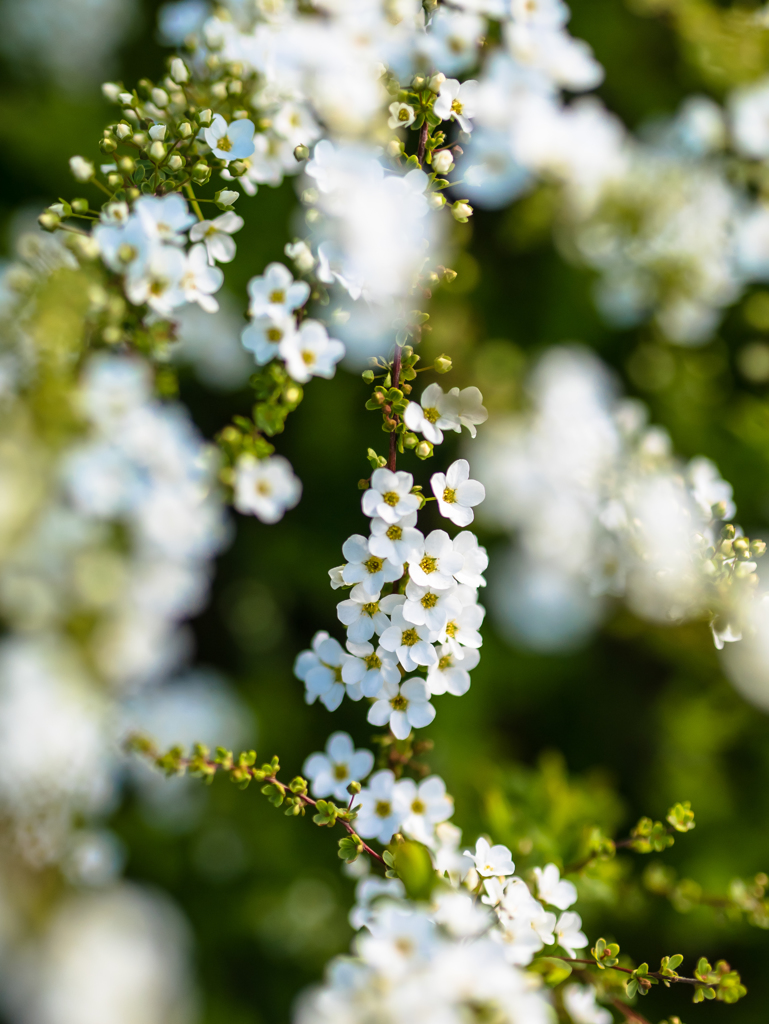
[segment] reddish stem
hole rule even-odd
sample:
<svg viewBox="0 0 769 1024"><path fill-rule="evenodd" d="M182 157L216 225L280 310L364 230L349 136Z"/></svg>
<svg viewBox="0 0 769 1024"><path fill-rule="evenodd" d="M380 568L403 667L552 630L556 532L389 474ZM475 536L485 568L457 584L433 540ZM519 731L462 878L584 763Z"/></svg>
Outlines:
<svg viewBox="0 0 769 1024"><path fill-rule="evenodd" d="M396 345L393 361L391 384L392 388L397 388L399 384L401 365L401 357L402 351L400 347ZM397 435L394 428L390 435L390 442L388 464L388 469L393 472L396 470L397 445ZM394 415L393 419L398 419Z"/></svg>

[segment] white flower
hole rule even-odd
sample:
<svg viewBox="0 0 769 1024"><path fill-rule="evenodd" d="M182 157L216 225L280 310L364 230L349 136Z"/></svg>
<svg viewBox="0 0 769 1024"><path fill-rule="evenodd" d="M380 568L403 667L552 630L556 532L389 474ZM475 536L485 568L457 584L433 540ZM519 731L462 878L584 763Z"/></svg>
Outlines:
<svg viewBox="0 0 769 1024"><path fill-rule="evenodd" d="M348 802L349 798L347 787L351 781L362 782L370 773L374 764L374 756L368 749L355 750L351 737L345 732L335 732L329 738L326 744L325 753L315 753L306 759L301 773L311 780L311 789L314 796L320 798L332 796L338 801Z"/></svg>
<svg viewBox="0 0 769 1024"><path fill-rule="evenodd" d="M555 927L555 933L558 945L573 958L576 950L586 947L589 941L581 929L582 923L580 915L574 912L568 911L561 914Z"/></svg>
<svg viewBox="0 0 769 1024"><path fill-rule="evenodd" d="M345 541L342 550L346 563L342 571L344 582L348 584L362 584L364 589L371 596L379 594L386 582L393 582L402 575L402 567L393 565L388 561L371 553L368 539L361 535L353 535Z"/></svg>
<svg viewBox="0 0 769 1024"><path fill-rule="evenodd" d="M360 584L356 584L350 593L349 598L338 603L337 608L337 615L339 619L347 628L349 640L355 643L362 643L370 640L374 633L381 634L389 627L390 621L387 615L380 607L379 594L371 594Z"/></svg>
<svg viewBox="0 0 769 1024"><path fill-rule="evenodd" d="M395 101L389 105L389 110L390 116L388 120L388 127L393 130L403 127L404 128L409 126L414 122L416 115L414 108L406 103Z"/></svg>
<svg viewBox="0 0 769 1024"><path fill-rule="evenodd" d="M483 877L512 875L516 869L511 857L511 851L506 847L499 844L491 846L485 838L481 837L477 841L475 851L465 850L465 855L471 858L479 875Z"/></svg>
<svg viewBox="0 0 769 1024"><path fill-rule="evenodd" d="M433 634L427 626L414 624L405 619L403 612L403 604L399 604L392 611L391 624L381 635L380 642L384 649L396 653L401 664L407 672L415 671L419 665L432 666L437 662L437 656L431 642Z"/></svg>
<svg viewBox="0 0 769 1024"><path fill-rule="evenodd" d="M485 548L481 547L478 543L477 537L470 531L464 531L455 536L453 544L454 550L462 556L463 562L461 570L454 573L457 582L476 588L487 584L482 574L488 566L488 556Z"/></svg>
<svg viewBox="0 0 769 1024"><path fill-rule="evenodd" d="M589 985L581 985L572 983L563 987L562 994L564 1006L572 1020L576 1024L612 1024L614 1018L610 1012L596 1003L595 996L595 990Z"/></svg>
<svg viewBox="0 0 769 1024"><path fill-rule="evenodd" d="M369 546L372 553L387 559L395 565L402 565L419 556L424 547L424 536L415 526L418 515L414 512L405 516L397 523L390 523L379 517L372 518Z"/></svg>
<svg viewBox="0 0 769 1024"><path fill-rule="evenodd" d="M316 320L305 320L301 325L298 332L284 337L279 344L279 354L285 360L287 369L292 378L300 383L306 383L313 376L319 376L328 379L334 377L336 365L346 352L342 342L335 339L330 339L324 325Z"/></svg>
<svg viewBox="0 0 769 1024"><path fill-rule="evenodd" d="M393 802L395 777L392 771L386 769L372 774L367 786L363 788L356 802L358 809L358 816L355 821L355 830L363 839L376 839L382 843L388 843L400 826L400 819Z"/></svg>
<svg viewBox="0 0 769 1024"><path fill-rule="evenodd" d="M185 254L173 246L161 246L151 251L140 273L130 275L126 278L125 289L129 300L135 305L146 303L156 312L163 316L169 315L172 310L185 302L185 296L182 287L182 279L187 268Z"/></svg>
<svg viewBox="0 0 769 1024"><path fill-rule="evenodd" d="M389 726L394 736L398 739L405 740L409 735L412 728L421 728L430 724L435 716L435 709L430 703L425 683L421 679L411 678L401 684L384 682L378 694L378 698L368 711L367 721L376 726Z"/></svg>
<svg viewBox="0 0 769 1024"><path fill-rule="evenodd" d="M97 242L104 262L109 268L118 273L129 274L136 280L140 277L155 246L154 240L149 237L141 220L137 217L132 217L124 222L98 224L94 227L93 236Z"/></svg>
<svg viewBox="0 0 769 1024"><path fill-rule="evenodd" d="M480 659L477 649L469 648L464 651L462 659L458 662L448 645L443 645L438 651L438 663L430 668L427 675L426 684L431 695L439 695L447 693L460 696L468 691L471 683L469 672L476 667Z"/></svg>
<svg viewBox="0 0 769 1024"><path fill-rule="evenodd" d="M342 702L346 689L352 700L359 700L361 695L359 687L352 686L346 688L342 678L342 668L349 657L344 651L339 643L324 631L319 631L312 640L312 650L303 651L297 656L294 666L294 674L306 684L305 700L310 705L318 698L330 712L336 710Z"/></svg>
<svg viewBox="0 0 769 1024"><path fill-rule="evenodd" d="M360 879L356 887L355 898L355 903L350 912L348 918L351 927L357 931L366 926L373 920L374 912L373 908L374 902L381 897L388 896L394 899L405 897L405 890L400 879L396 878L385 879L375 875L367 875Z"/></svg>
<svg viewBox="0 0 769 1024"><path fill-rule="evenodd" d="M446 889L436 889L436 894L433 898L435 907L432 918L441 925L455 938L462 939L476 936L487 931L492 923L490 912L473 898L469 893Z"/></svg>
<svg viewBox="0 0 769 1024"><path fill-rule="evenodd" d="M160 242L181 246L185 241L184 234L195 221L195 216L190 212L184 199L175 193L164 197L142 196L136 201L134 209L148 236Z"/></svg>
<svg viewBox="0 0 769 1024"><path fill-rule="evenodd" d="M406 600L403 606L403 619L416 625L424 625L433 632L442 630L449 619L458 617L461 613L462 608L454 588L436 590L430 587L423 587L409 580L406 589Z"/></svg>
<svg viewBox="0 0 769 1024"><path fill-rule="evenodd" d="M288 338L292 338L297 332L293 316L289 314L275 316L259 316L241 332L241 340L243 347L252 352L258 365L265 365L278 355L281 342Z"/></svg>
<svg viewBox="0 0 769 1024"><path fill-rule="evenodd" d="M419 561L415 560L409 563L409 575L418 585L440 590L454 586L454 573L461 571L463 566L463 555L455 551L451 539L445 531L435 529L425 539L423 553L420 553Z"/></svg>
<svg viewBox="0 0 769 1024"><path fill-rule="evenodd" d="M310 294L310 288L306 281L295 281L290 271L282 263L274 262L267 266L262 276L252 278L247 285L250 298L249 311L250 315L255 317L268 316L275 318L286 316L304 305Z"/></svg>
<svg viewBox="0 0 769 1024"><path fill-rule="evenodd" d="M735 90L729 102L735 148L741 153L749 157L761 159L769 155L769 78L766 77L748 86Z"/></svg>
<svg viewBox="0 0 769 1024"><path fill-rule="evenodd" d="M445 394L439 384L431 384L424 390L419 403L411 401L407 406L404 415L404 422L409 430L420 433L433 444L443 443L443 430L449 429L455 431L461 430L456 409L456 399Z"/></svg>
<svg viewBox="0 0 769 1024"><path fill-rule="evenodd" d="M287 140L292 149L300 144L311 145L321 134L319 127L305 103L284 102L278 111L272 118L272 127L276 134Z"/></svg>
<svg viewBox="0 0 769 1024"><path fill-rule="evenodd" d="M93 163L79 156L72 156L69 161L70 170L75 178L81 182L88 182L94 177L95 169Z"/></svg>
<svg viewBox="0 0 769 1024"><path fill-rule="evenodd" d="M483 607L475 603L467 603L462 609L458 615L448 620L446 624L440 632L438 639L449 648L454 656L461 661L464 656L463 648L479 649L482 644L482 637L478 631L482 623L485 613ZM457 595L460 601L466 596L459 587Z"/></svg>
<svg viewBox="0 0 769 1024"><path fill-rule="evenodd" d="M454 412L459 421L460 427L453 428L459 431L461 426L466 427L474 439L477 433L476 426L485 422L488 418L488 412L482 404L483 400L481 392L477 387L472 386L462 389L452 387L447 397L453 401Z"/></svg>
<svg viewBox="0 0 769 1024"><path fill-rule="evenodd" d="M228 263L232 261L236 253L236 245L231 235L240 230L244 223L243 218L232 211L228 211L212 220L206 220L195 223L190 230L189 237L192 242L204 242L210 262Z"/></svg>
<svg viewBox="0 0 769 1024"><path fill-rule="evenodd" d="M372 473L370 487L363 493L361 501L363 514L372 517L378 517L389 524L396 524L418 510L421 500L419 496L411 493L413 482L413 475L404 471L393 472L385 468L379 468Z"/></svg>
<svg viewBox="0 0 769 1024"><path fill-rule="evenodd" d="M346 585L343 576L344 565L341 565L328 570L328 574L330 579L330 584L332 589L341 589Z"/></svg>
<svg viewBox="0 0 769 1024"><path fill-rule="evenodd" d="M240 192L229 189L223 189L215 194L215 198L216 202L226 207L231 207L237 200L240 196ZM224 212L232 212L230 209Z"/></svg>
<svg viewBox="0 0 769 1024"><path fill-rule="evenodd" d="M364 932L358 938L356 944L360 957L369 965L374 967L385 979L403 978L407 982L417 967L427 965L436 948L435 925L423 911L409 907L383 901L375 910L368 923L369 933Z"/></svg>
<svg viewBox="0 0 769 1024"><path fill-rule="evenodd" d="M308 273L315 267L315 259L310 248L305 241L298 240L292 243L287 243L284 247L284 252L295 264L300 273Z"/></svg>
<svg viewBox="0 0 769 1024"><path fill-rule="evenodd" d="M244 454L239 457L235 468L236 472L234 502L235 509L244 514L255 514L263 523L275 523L282 518L286 510L295 507L301 496L302 486L287 459L279 455L272 455L265 459L257 459L249 454Z"/></svg>
<svg viewBox="0 0 769 1024"><path fill-rule="evenodd" d="M204 130L205 141L217 157L227 162L234 160L245 159L251 156L255 151L254 136L255 129L253 122L247 119L237 120L228 125L224 117L215 113L211 125Z"/></svg>
<svg viewBox="0 0 769 1024"><path fill-rule="evenodd" d="M185 270L181 280L181 284L186 302L196 302L205 311L211 313L215 312L220 308L217 300L213 298L213 293L219 290L223 281L223 273L219 268L210 265L205 245L201 244L192 246L187 255L187 260Z"/></svg>
<svg viewBox="0 0 769 1024"><path fill-rule="evenodd" d="M470 80L461 84L455 79L446 79L441 85L439 93L434 104L434 113L443 120L456 119L462 130L468 133L472 132L472 124L469 119L475 116L475 103L478 84L475 80Z"/></svg>
<svg viewBox="0 0 769 1024"><path fill-rule="evenodd" d="M399 683L401 676L397 655L379 646L375 649L371 643L355 643L348 640L347 647L352 656L343 666L342 671L343 681L347 684L359 684L363 697L375 697L384 683Z"/></svg>
<svg viewBox="0 0 769 1024"><path fill-rule="evenodd" d="M414 780L407 778L401 779L395 784L394 801L402 820L401 829L420 842L431 842L434 835L435 826L451 817L454 810L454 799L446 793L446 787L443 779L438 776L431 776L418 784Z"/></svg>
<svg viewBox="0 0 769 1024"><path fill-rule="evenodd" d="M479 482L469 478L469 463L464 458L454 462L449 468L446 474L436 473L431 476L431 488L437 500L440 514L461 527L468 526L474 519L473 506L480 504L485 499L485 487Z"/></svg>
<svg viewBox="0 0 769 1024"><path fill-rule="evenodd" d="M534 874L536 878L539 899L548 904L555 906L561 910L565 910L577 901L577 891L573 883L560 879L560 872L556 865L551 863L542 868L534 867Z"/></svg>
<svg viewBox="0 0 769 1024"><path fill-rule="evenodd" d="M715 464L705 457L696 457L690 461L687 467L687 477L690 487L692 496L697 504L706 522L713 518L712 505L723 504L723 514L717 517L728 520L736 514L736 506L733 500L733 490L732 485L722 479Z"/></svg>

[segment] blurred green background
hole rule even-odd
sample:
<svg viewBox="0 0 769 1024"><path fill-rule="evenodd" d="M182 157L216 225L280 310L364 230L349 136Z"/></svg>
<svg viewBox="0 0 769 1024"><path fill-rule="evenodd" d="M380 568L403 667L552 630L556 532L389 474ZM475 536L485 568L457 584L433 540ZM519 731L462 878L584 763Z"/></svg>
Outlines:
<svg viewBox="0 0 769 1024"><path fill-rule="evenodd" d="M769 719L743 701L723 676L705 624L667 629L645 625L620 608L586 648L556 657L513 649L487 623L481 663L465 698L438 697L430 762L457 798L455 819L470 841L483 830L510 845L521 868L549 857L553 841L573 850L585 824L597 823L621 836L642 813L661 818L672 801L691 799L697 815L697 831L681 838L663 859L712 894L723 894L730 879L769 869ZM594 348L670 432L681 456L708 455L734 485L739 520L749 535L766 535L769 518L769 406L765 386L750 383L739 372L741 348L760 335L739 308L729 313L717 340L700 350L667 348L644 328L620 333L603 325L590 301L591 275L564 263L550 240L546 196L540 193L502 214L476 213L456 263L458 281L435 296L427 350L451 353L457 369L447 383L480 386L492 414L517 407L526 365L549 344L578 340ZM111 822L129 848L127 876L170 890L194 925L204 1024L283 1024L296 995L352 937L346 918L355 883L341 873L334 838L305 821L288 820L257 795L218 781L205 795L204 813L186 827L165 827L130 796ZM240 518L232 547L220 558L211 606L195 623L199 662L222 670L254 712L260 757L277 753L291 775L334 729L347 729L361 745L371 741L363 707L346 701L337 713L303 703L303 687L292 675L293 660L321 627L341 637L326 570L340 562L342 541L362 527L356 481L367 474L365 448L383 446L376 417L362 410L367 392L359 377L340 371L332 382L312 381L279 444L305 485L302 503L275 527ZM769 69L762 51L735 58L732 34L741 10L690 3L657 4L659 17L613 0L573 0L572 32L590 42L608 74L599 95L633 130L653 116L672 114L684 96L700 91L720 99L729 84ZM653 1021L676 1012L686 1021L758 1024L769 1006L768 935L703 908L682 915L639 881L650 859L624 855L583 885L580 906L589 936L616 937L637 962L676 952L727 959L741 972L750 994L739 1006L690 1006L687 991L654 992L640 1009ZM6 256L19 213L75 193L66 162L73 153L96 157L96 142L110 115L96 85L67 93L39 66L5 60L0 81L0 216ZM238 237L238 259L226 269L228 288L242 298L248 279L281 255L296 194L291 181L238 202L247 224ZM155 38L156 5L144 0L111 74L128 82L161 75L165 52ZM202 431L210 438L235 414L249 411L249 394L210 391L184 372L180 389ZM424 483L433 467L403 463ZM485 535L492 557L502 538ZM439 459L454 455L450 441Z"/></svg>

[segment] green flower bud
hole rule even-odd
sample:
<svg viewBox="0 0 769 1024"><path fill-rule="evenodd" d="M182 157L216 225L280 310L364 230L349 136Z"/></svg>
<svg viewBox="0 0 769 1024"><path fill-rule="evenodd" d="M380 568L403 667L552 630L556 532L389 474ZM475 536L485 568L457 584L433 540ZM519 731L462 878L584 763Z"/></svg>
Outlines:
<svg viewBox="0 0 769 1024"><path fill-rule="evenodd" d="M185 121L179 124L177 130L178 133L181 138L185 139L190 137L192 133L192 128L189 122Z"/></svg>
<svg viewBox="0 0 769 1024"><path fill-rule="evenodd" d="M191 173L193 180L198 184L203 184L207 183L211 175L211 169L205 161L200 161L192 167Z"/></svg>
<svg viewBox="0 0 769 1024"><path fill-rule="evenodd" d="M296 162L302 162L308 160L310 153L309 148L303 144L298 144L293 151Z"/></svg>
<svg viewBox="0 0 769 1024"><path fill-rule="evenodd" d="M451 357L445 354L442 354L435 359L434 368L437 373L442 374L449 372L452 368L452 361Z"/></svg>
<svg viewBox="0 0 769 1024"><path fill-rule="evenodd" d="M182 169L184 165L184 160L179 153L175 153L169 158L167 166L172 172L176 172Z"/></svg>
<svg viewBox="0 0 769 1024"><path fill-rule="evenodd" d="M38 216L38 223L43 230L50 232L55 231L61 223L61 218L55 213L49 210Z"/></svg>
<svg viewBox="0 0 769 1024"><path fill-rule="evenodd" d="M148 154L153 161L158 162L162 161L166 155L166 146L161 142L156 140L149 146Z"/></svg>

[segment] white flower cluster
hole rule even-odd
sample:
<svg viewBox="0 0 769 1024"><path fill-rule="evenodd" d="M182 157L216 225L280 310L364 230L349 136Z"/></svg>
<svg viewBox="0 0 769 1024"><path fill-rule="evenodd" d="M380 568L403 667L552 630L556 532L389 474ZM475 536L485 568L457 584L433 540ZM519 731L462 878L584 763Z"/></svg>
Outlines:
<svg viewBox="0 0 769 1024"><path fill-rule="evenodd" d="M533 869L535 893L515 872L510 850L480 837L474 850L460 853L461 831L447 822L438 827L439 839L432 847L433 862L444 883L435 889L428 905L405 902L401 881L366 876L358 882L356 903L350 915L351 924L360 930L354 942L354 959L340 958L331 963L324 986L306 995L299 1009L298 1024L321 1024L331 1020L354 1024L374 1018L387 1024L415 1020L461 1022L480 1010L501 1024L535 1024L552 1020L550 1004L535 976L522 970L544 947L560 948L570 958L588 944L578 913L569 910L578 897L573 884L561 879L556 864ZM595 1002L594 990L571 984L563 997L574 1020L591 1024L610 1024L611 1014ZM480 889L484 894L479 902L473 894Z"/></svg>
<svg viewBox="0 0 769 1024"><path fill-rule="evenodd" d="M186 303L196 303L208 313L219 309L214 293L221 287L224 275L214 262L230 262L235 256L235 244L231 236L243 226L243 219L230 210L211 221L197 221L181 195L173 194L163 197L143 196L136 200L131 212L124 201L107 204L101 214L101 222L93 229L93 235L105 264L112 270L123 275L126 295L132 304L140 306L146 303L155 314L166 317ZM166 128L162 122L150 129L162 141ZM80 158L73 158L73 170L76 174ZM193 243L187 252L184 247L188 240ZM86 179L92 175L92 169L83 175Z"/></svg>
<svg viewBox="0 0 769 1024"><path fill-rule="evenodd" d="M308 704L318 699L330 710L336 710L346 694L353 700L374 699L367 720L378 726L388 725L396 737L404 740L413 728L425 727L436 714L429 698L443 693L464 694L470 686L469 672L478 664L482 640L479 631L485 612L478 602L478 588L484 585L488 557L472 532L463 530L453 539L441 528L424 535L417 527L417 513L424 500L409 473L377 468L362 498L362 510L371 520L369 536L353 534L342 547L346 563L330 571L332 588L351 587L350 596L337 605L338 618L347 628L346 649L322 631L315 636L311 650L299 654L294 673L305 682ZM439 385L430 385L420 403L409 403L405 421L441 440L440 428L461 430L462 417L472 429L487 417L478 391L445 395ZM431 485L440 514L458 525L467 526L473 521L474 509L484 498L484 486L469 477L469 463L461 458L444 473L433 473ZM412 674L424 671L425 679Z"/></svg>
<svg viewBox="0 0 769 1024"><path fill-rule="evenodd" d="M505 572L499 577L498 605L503 622L517 638L547 649L575 642L601 620L606 595L623 596L634 612L654 621L671 622L698 616L709 610L720 617L715 642L738 639L742 598L754 592L756 563L748 559L734 566L735 581L747 584L727 591L725 607L712 589L713 562L709 554L718 543L717 527L736 513L731 489L708 459L695 458L686 466L673 455L666 431L646 424L646 411L639 402L618 399L613 381L597 358L583 349L552 349L540 362L529 382L531 410L518 417L497 421L479 446L479 473L489 496L483 511L487 522L510 531L516 538Z"/></svg>

